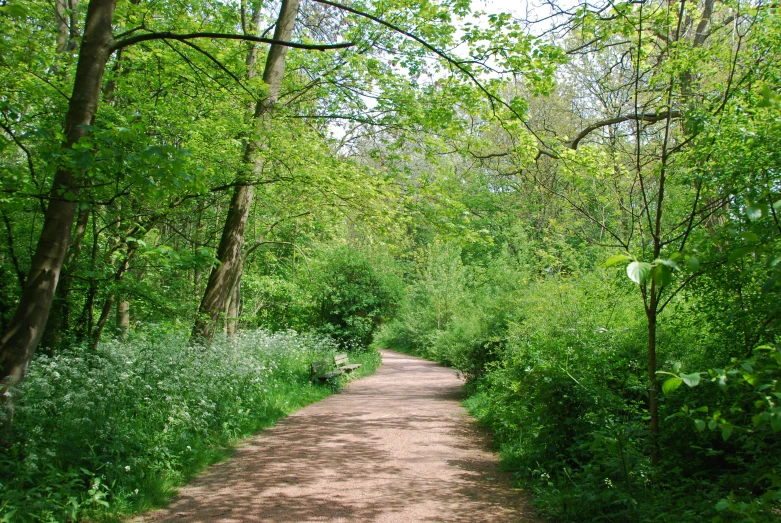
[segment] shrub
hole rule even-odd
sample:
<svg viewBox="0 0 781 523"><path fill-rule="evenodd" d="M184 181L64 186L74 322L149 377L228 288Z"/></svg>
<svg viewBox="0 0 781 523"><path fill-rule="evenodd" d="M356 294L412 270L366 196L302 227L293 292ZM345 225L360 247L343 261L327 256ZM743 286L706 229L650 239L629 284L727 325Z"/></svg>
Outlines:
<svg viewBox="0 0 781 523"><path fill-rule="evenodd" d="M0 452L0 521L61 521L87 517L99 513L127 513L160 501L177 485L206 464L219 458L235 439L269 425L281 417L330 393L329 387L309 382L309 363L332 355L337 349L334 342L325 337L287 332L272 334L263 331L241 332L234 344L217 340L209 350L187 347L186 337L158 326L151 332L137 334L127 342L106 342L93 351L78 347L52 357L41 356L32 361L19 398L10 446ZM365 367L377 367L373 356L362 352Z"/></svg>
<svg viewBox="0 0 781 523"><path fill-rule="evenodd" d="M389 259L349 246L342 246L326 251L320 267L315 276L315 283L318 309L317 314L317 322L320 331L335 338L348 346L356 343L365 347L371 343L375 330L394 313L400 300L403 287Z"/></svg>

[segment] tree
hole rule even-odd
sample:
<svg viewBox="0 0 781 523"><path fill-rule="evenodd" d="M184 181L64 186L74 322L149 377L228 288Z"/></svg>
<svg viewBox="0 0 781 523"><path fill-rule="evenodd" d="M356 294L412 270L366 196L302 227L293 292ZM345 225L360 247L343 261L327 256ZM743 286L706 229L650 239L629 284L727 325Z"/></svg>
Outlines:
<svg viewBox="0 0 781 523"><path fill-rule="evenodd" d="M12 406L9 388L21 381L45 328L62 266L68 247L77 207L78 194L82 181L77 171L69 166L61 166L54 177L42 228L16 313L0 340L0 365L2 369L0 376L0 393L3 405L8 409L6 423L12 423ZM70 148L88 133L86 129L93 124L100 98L102 78L111 49L112 37L111 31L115 4L114 0L90 0L79 55L73 90L64 126L65 140L62 148Z"/></svg>
<svg viewBox="0 0 781 523"><path fill-rule="evenodd" d="M199 309L199 315L193 328L192 341L196 343L211 342L220 317L227 314L227 310L241 277L245 229L253 199L255 179L259 178L264 169L265 160L262 155L264 135L271 124L272 113L278 100L285 67L286 45L271 45L263 73L263 80L268 90L264 98L256 103L252 117L256 122L252 137L246 139L243 169L250 171L249 176L239 174L235 181L234 191L217 253L218 264L212 270ZM283 0L275 26L274 39L278 41L288 41L292 34L299 5L298 0ZM248 64L255 64L257 50L252 48L247 60ZM248 78L254 77L254 66L250 65ZM257 20L260 8L258 4L252 21ZM254 23L252 29L257 32L258 24Z"/></svg>
<svg viewBox="0 0 781 523"><path fill-rule="evenodd" d="M716 130L731 99L753 75L750 63L745 62L745 49L757 11L747 6L736 6L736 10L722 9L710 0L695 5L684 0L674 5L649 2L580 9L575 16L560 12L568 21L556 28L568 32L579 31L570 44L575 54L589 53L580 66L573 68L573 77L584 79L584 89L591 92L591 99L579 108L582 121L586 122L573 136L561 140L568 149L559 149L548 163L564 180L544 187L567 201L605 236L600 242L626 252L608 259L609 266L626 261L628 277L638 285L647 321L647 356L648 402L652 440L651 461L658 464L659 404L657 329L660 315L682 289L704 270L695 256L696 244L714 215L723 212L725 200L734 187L705 182ZM688 275L676 277L688 269Z"/></svg>
<svg viewBox="0 0 781 523"><path fill-rule="evenodd" d="M13 405L9 389L21 381L43 333L51 308L59 277L68 248L81 190L88 182L76 165L64 162L58 166L52 182L42 227L16 313L0 339L0 394L7 411L6 422L11 424ZM201 38L216 38L251 41L315 49L341 48L352 44L340 44L323 46L291 43L247 35L218 33L196 33L178 34L166 31L132 35L115 40L112 33L112 26L116 4L115 0L90 0L88 7L76 71L64 126L64 139L61 148L65 157L85 138L90 135L90 127L94 124L101 96L102 82L109 56L114 52L138 43L155 40L174 40L185 41Z"/></svg>

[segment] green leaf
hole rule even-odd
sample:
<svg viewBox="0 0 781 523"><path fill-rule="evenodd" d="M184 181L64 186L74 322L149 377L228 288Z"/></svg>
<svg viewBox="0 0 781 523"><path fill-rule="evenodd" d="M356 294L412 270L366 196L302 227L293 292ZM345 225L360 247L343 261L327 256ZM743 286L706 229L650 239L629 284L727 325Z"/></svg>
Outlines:
<svg viewBox="0 0 781 523"><path fill-rule="evenodd" d="M701 420L697 419L699 420L694 420L695 425L698 430L698 431L703 432L706 427L706 423L702 420Z"/></svg>
<svg viewBox="0 0 781 523"><path fill-rule="evenodd" d="M527 101L523 98L517 96L512 98L509 104L510 108L512 109L516 116L523 119L528 111L529 106Z"/></svg>
<svg viewBox="0 0 781 523"><path fill-rule="evenodd" d="M604 263L605 267L611 267L620 263L627 262L631 261L633 258L627 255L617 254L607 259Z"/></svg>
<svg viewBox="0 0 781 523"><path fill-rule="evenodd" d="M690 387L696 387L700 382L701 378L700 373L684 374L679 374L680 379Z"/></svg>
<svg viewBox="0 0 781 523"><path fill-rule="evenodd" d="M677 389L678 389L683 382L681 378L677 377L673 377L665 381L662 387L662 390L665 395L669 395Z"/></svg>
<svg viewBox="0 0 781 523"><path fill-rule="evenodd" d="M754 233L749 231L747 231L738 235L738 237L747 241L751 242L755 242L759 241L759 237Z"/></svg>
<svg viewBox="0 0 781 523"><path fill-rule="evenodd" d="M698 259L695 257L690 255L686 255L685 258L686 263L690 270L694 272L698 271L700 266Z"/></svg>
<svg viewBox="0 0 781 523"><path fill-rule="evenodd" d="M763 210L762 207L755 205L750 205L746 207L746 215L750 221L755 221L761 218L763 214Z"/></svg>
<svg viewBox="0 0 781 523"><path fill-rule="evenodd" d="M663 265L673 270L678 269L678 265L675 261L671 260L661 259L655 259L654 263Z"/></svg>
<svg viewBox="0 0 781 523"><path fill-rule="evenodd" d="M28 12L26 7L20 2L14 2L7 5L0 7L0 12L5 12L9 15L14 18L23 18L28 16Z"/></svg>
<svg viewBox="0 0 781 523"><path fill-rule="evenodd" d="M659 286L665 286L670 284L672 280L672 273L670 267L666 265L660 264L653 267L651 273L654 282Z"/></svg>
<svg viewBox="0 0 781 523"><path fill-rule="evenodd" d="M733 432L733 430L731 426L726 426L722 428L722 437L725 442L728 440Z"/></svg>
<svg viewBox="0 0 781 523"><path fill-rule="evenodd" d="M630 279L637 284L641 284L647 281L653 267L650 263L634 261L627 266L627 274Z"/></svg>
<svg viewBox="0 0 781 523"><path fill-rule="evenodd" d="M736 261L744 256L749 253L753 252L756 249L752 246L743 246L745 247L740 247L736 249L731 252L728 258L730 262Z"/></svg>
<svg viewBox="0 0 781 523"><path fill-rule="evenodd" d="M766 280L761 289L762 292L765 293L770 292L776 285L777 281L776 277L771 277L767 280Z"/></svg>

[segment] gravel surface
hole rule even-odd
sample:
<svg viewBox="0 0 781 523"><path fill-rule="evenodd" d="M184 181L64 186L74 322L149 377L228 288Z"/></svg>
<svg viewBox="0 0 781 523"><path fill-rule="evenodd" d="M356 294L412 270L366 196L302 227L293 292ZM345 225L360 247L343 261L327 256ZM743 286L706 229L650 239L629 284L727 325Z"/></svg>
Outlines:
<svg viewBox="0 0 781 523"><path fill-rule="evenodd" d="M518 522L536 521L521 491L512 488L508 477L497 469L497 457L489 450L490 440L459 404L464 393L455 372L425 360L390 351L382 351L383 364L375 375L351 383L345 391L303 409L242 444L231 460L215 465L180 491L167 507L133 520L139 522L176 521L205 522Z"/></svg>

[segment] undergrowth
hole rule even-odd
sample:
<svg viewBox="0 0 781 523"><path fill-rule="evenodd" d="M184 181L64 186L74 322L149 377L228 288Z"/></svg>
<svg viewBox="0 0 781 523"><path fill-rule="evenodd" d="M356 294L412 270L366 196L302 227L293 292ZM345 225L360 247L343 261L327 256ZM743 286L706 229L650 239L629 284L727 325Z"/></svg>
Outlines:
<svg viewBox="0 0 781 523"><path fill-rule="evenodd" d="M382 329L376 344L433 359L461 370L468 380L466 407L492 432L503 463L521 486L534 493L533 501L543 514L557 521L662 522L763 522L781 520L781 353L775 344L757 348L749 357L714 332L715 319L706 322L689 311L698 302L681 300L674 302L658 329L660 382L666 382L660 402L659 464L651 465L652 441L648 424L645 316L623 281L598 273L567 277L540 277L524 287L509 286L504 275L488 284L473 285L467 270L458 266L453 270L462 282L437 308L438 287L418 281L397 318ZM497 302L506 308L497 316Z"/></svg>
<svg viewBox="0 0 781 523"><path fill-rule="evenodd" d="M16 407L14 428L0 454L0 522L101 520L108 521L159 505L173 493L174 489L207 465L225 458L238 439L269 426L284 416L339 389L344 382L322 385L309 380L309 363L333 355L339 348L330 338L292 332L270 334L261 330L241 333L234 342L218 341L208 349L188 347L184 336L158 328L124 342L105 342L93 351L79 346L52 357L39 356L31 364ZM377 352L351 350L350 361L364 364L355 377L372 373L380 361Z"/></svg>

